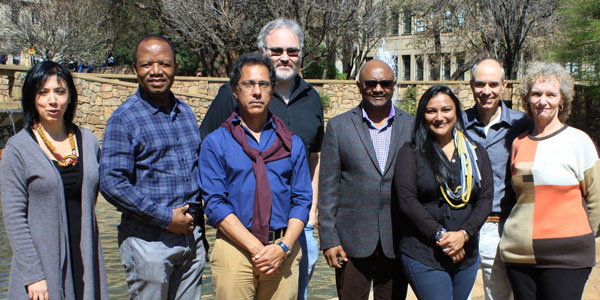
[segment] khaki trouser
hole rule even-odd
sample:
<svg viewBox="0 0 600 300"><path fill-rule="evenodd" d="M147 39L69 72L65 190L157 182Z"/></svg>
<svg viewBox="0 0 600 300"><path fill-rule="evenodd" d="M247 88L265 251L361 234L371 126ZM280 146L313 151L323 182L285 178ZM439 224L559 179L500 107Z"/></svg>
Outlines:
<svg viewBox="0 0 600 300"><path fill-rule="evenodd" d="M281 273L278 275L263 275L253 266L250 254L246 252L243 248L234 243L218 230L210 259L212 275L212 281L217 300L256 299L256 300L279 299L286 300L284 299L294 300L297 298L298 288L299 263L301 259L301 253L299 243L296 241L292 248L292 252L286 260L281 268Z"/></svg>

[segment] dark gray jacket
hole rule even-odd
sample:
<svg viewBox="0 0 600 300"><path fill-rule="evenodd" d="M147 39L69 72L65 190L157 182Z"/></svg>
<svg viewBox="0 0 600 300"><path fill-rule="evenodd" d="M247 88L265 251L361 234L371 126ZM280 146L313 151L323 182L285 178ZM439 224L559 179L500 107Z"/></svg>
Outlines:
<svg viewBox="0 0 600 300"><path fill-rule="evenodd" d="M367 125L363 120L362 109L358 106L353 109L331 119L328 123L323 142L320 168L318 209L320 244L322 251L341 244L348 256L358 258L373 255L379 241L387 258L395 258L394 247L394 239L397 239L392 218L396 218L400 213L392 214L392 182L394 167L398 151L403 144L410 141L414 121L414 117L396 107L388 156L384 171L379 169L375 151Z"/></svg>

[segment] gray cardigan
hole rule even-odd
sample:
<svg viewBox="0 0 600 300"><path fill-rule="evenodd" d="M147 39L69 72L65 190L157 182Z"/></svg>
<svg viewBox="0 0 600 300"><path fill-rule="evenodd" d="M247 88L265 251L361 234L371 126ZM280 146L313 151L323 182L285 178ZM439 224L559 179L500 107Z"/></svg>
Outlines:
<svg viewBox="0 0 600 300"><path fill-rule="evenodd" d="M66 208L62 181L60 174L32 136L24 129L9 139L4 150L0 169L1 179L1 196L4 220L13 254L8 294L8 299L28 299L25 286L46 278L50 300L75 299L70 260ZM95 205L98 193L98 171L99 147L98 139L90 131L80 127L82 134L83 160L81 240L80 244L84 270L84 299L109 299L106 274L95 213Z"/></svg>

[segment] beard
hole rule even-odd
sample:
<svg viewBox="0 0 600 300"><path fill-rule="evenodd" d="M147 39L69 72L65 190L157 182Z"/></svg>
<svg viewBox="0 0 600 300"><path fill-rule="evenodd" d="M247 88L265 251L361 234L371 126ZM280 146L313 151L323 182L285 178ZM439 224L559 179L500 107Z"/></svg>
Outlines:
<svg viewBox="0 0 600 300"><path fill-rule="evenodd" d="M297 75L297 71L295 69L291 69L291 71L287 72L280 72L276 70L276 77L278 81L282 81L286 82L291 80Z"/></svg>

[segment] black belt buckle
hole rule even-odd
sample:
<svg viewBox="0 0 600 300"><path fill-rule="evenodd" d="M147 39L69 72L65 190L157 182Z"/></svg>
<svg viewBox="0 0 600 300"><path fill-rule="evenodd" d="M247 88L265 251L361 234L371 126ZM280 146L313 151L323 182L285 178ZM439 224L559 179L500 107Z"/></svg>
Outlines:
<svg viewBox="0 0 600 300"><path fill-rule="evenodd" d="M270 230L269 233L269 238L268 242L269 244L273 244L276 240L280 238L284 235L287 228L283 228L275 230Z"/></svg>

